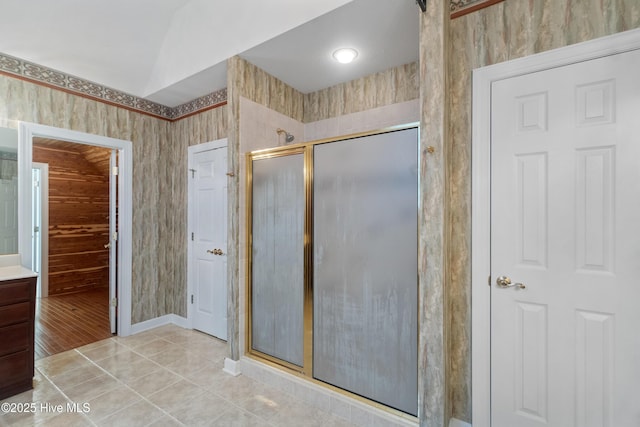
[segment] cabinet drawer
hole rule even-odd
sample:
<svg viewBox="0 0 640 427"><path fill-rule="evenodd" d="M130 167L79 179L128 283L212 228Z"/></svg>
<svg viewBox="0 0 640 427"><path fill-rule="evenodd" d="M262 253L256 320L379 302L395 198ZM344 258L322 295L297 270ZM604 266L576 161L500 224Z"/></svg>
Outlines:
<svg viewBox="0 0 640 427"><path fill-rule="evenodd" d="M0 358L0 386L14 382L22 379L31 377L29 358L29 351L24 351L8 355Z"/></svg>
<svg viewBox="0 0 640 427"><path fill-rule="evenodd" d="M20 281L0 282L0 306L11 304L24 301L30 301L31 282L24 280Z"/></svg>
<svg viewBox="0 0 640 427"><path fill-rule="evenodd" d="M30 339L31 336L30 331L30 322L25 322L0 328L0 356L2 356L23 350L29 349Z"/></svg>
<svg viewBox="0 0 640 427"><path fill-rule="evenodd" d="M0 306L0 327L4 326L28 321L30 318L30 303L28 302L19 303L5 306Z"/></svg>

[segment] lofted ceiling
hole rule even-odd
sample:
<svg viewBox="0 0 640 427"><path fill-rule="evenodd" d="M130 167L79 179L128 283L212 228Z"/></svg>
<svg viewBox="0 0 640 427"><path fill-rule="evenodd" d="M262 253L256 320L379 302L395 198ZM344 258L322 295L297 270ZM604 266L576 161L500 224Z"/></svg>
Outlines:
<svg viewBox="0 0 640 427"><path fill-rule="evenodd" d="M306 93L417 60L419 9L413 0L265 0L258 2L231 0L120 0L98 1L76 0L2 0L0 18L0 53L13 56L171 107L176 106L226 87L226 58L239 55L302 92ZM351 65L338 64L330 57L334 50L344 46L355 47L360 53Z"/></svg>

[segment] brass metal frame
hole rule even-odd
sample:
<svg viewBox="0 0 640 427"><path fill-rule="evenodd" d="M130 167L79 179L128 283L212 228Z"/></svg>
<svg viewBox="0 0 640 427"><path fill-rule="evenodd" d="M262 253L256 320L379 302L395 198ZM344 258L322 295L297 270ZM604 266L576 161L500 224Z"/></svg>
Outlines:
<svg viewBox="0 0 640 427"><path fill-rule="evenodd" d="M247 315L246 320L246 344L245 353L255 355L272 362L283 366L295 372L305 372L305 366L300 366L267 354L253 348L252 345L253 340L252 315L252 275L253 267L252 258L253 236L253 161L300 154L304 156L304 165L305 169L307 164L305 147L295 146L287 146L277 150L263 150L259 153L255 152L247 153L246 158L246 164L247 178L246 182L247 212L247 221L246 225L247 237L247 245L246 249L247 257L246 284L246 311ZM306 217L307 213L305 211L305 224L304 228L305 242L304 269L305 267L305 282L307 281L306 274L307 255L306 252L307 230ZM306 345L304 345L303 364L306 365ZM304 297L305 305L307 300L306 291L307 287L305 283L305 293ZM307 189L305 186L305 199L308 199ZM306 323L305 308L303 306L303 314ZM303 177L306 181L306 170Z"/></svg>
<svg viewBox="0 0 640 427"><path fill-rule="evenodd" d="M395 415L416 422L417 417L316 379L313 376L313 188L314 146L321 144L342 141L414 128L418 128L418 139L420 138L419 123L409 124L389 127L378 130L358 133L254 151L246 154L246 169L247 173L246 186L247 209L246 216L247 243L246 252L247 259L246 280L246 340L245 355L277 368L284 369L290 373L305 379L311 382ZM302 367L264 353L252 348L252 270L253 222L252 209L253 187L253 161L266 159L303 153L304 157L305 200L304 246L304 298L303 317L304 321L303 360ZM420 175L418 171L418 188L420 188ZM418 197L418 208L420 208L420 201ZM417 158L420 159L420 151Z"/></svg>

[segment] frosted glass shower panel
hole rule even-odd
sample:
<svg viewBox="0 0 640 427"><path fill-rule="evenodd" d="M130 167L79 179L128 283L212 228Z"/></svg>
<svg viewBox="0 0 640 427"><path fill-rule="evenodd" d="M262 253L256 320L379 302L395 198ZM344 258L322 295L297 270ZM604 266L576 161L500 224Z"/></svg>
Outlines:
<svg viewBox="0 0 640 427"><path fill-rule="evenodd" d="M417 128L332 143L316 145L314 153L313 255L314 313L313 373L315 378L413 415L417 414L417 228L418 199Z"/></svg>
<svg viewBox="0 0 640 427"><path fill-rule="evenodd" d="M272 157L253 161L252 217L252 348L263 353L299 366L303 365L304 244L305 192L303 154L292 154L287 156Z"/></svg>

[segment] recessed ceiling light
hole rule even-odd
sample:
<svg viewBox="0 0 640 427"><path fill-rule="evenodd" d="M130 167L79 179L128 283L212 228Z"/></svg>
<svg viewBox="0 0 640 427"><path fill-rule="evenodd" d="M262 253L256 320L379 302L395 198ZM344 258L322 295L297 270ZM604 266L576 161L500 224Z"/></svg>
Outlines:
<svg viewBox="0 0 640 427"><path fill-rule="evenodd" d="M333 58L339 62L344 64L352 62L358 55L358 53L355 49L351 48L342 48L333 52Z"/></svg>

